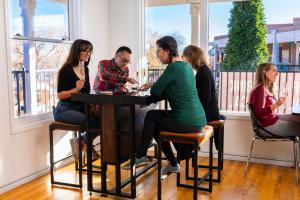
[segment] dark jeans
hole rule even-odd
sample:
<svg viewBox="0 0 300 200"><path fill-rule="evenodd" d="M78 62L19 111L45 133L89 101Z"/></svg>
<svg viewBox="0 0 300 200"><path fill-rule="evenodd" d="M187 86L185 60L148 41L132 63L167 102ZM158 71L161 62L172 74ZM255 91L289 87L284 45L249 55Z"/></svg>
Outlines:
<svg viewBox="0 0 300 200"><path fill-rule="evenodd" d="M85 120L86 118L84 112L84 106L81 104L69 102L65 102L59 101L57 105L53 110L54 120L60 122L73 124L85 126ZM99 129L100 125L100 121L95 119L91 119L90 124L89 124L91 128ZM91 135L93 141L98 135L98 133L93 132ZM85 135L83 140L87 141L86 135Z"/></svg>
<svg viewBox="0 0 300 200"><path fill-rule="evenodd" d="M138 158L146 156L147 150L153 137L157 141L160 131L170 131L174 132L183 133L197 132L201 131L203 127L197 127L181 124L177 122L170 116L169 111L161 110L152 110L148 111L144 122L143 132L141 144L138 151L137 156ZM173 166L177 165L177 162L171 148L170 142L162 142L162 150L168 160L171 164ZM192 145L187 145L173 143L177 151L181 156L179 157L185 157L189 152L186 151L192 151L193 148Z"/></svg>

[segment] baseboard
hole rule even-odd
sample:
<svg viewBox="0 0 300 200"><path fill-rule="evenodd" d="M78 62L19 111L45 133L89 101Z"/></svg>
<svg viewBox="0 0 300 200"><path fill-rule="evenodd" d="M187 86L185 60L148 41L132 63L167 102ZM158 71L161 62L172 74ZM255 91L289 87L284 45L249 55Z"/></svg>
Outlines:
<svg viewBox="0 0 300 200"><path fill-rule="evenodd" d="M257 157L253 156L252 158L251 156L251 161L249 162L255 163L266 164L282 166L289 166L287 167L293 166L293 161L283 160L272 159L264 157ZM225 154L224 155L224 160L230 160L241 161L246 162L247 158L247 156L243 155ZM208 156L208 152L200 151L199 154L201 156L209 157ZM214 158L217 158L217 153L214 153Z"/></svg>
<svg viewBox="0 0 300 200"><path fill-rule="evenodd" d="M17 187L27 183L43 176L50 173L50 168L48 167L43 169L42 169L35 172L30 175L26 176L16 180L10 182L4 185L1 185L0 188L0 194L4 193ZM75 161L71 159L69 159L62 162L61 163L60 167L62 167L71 163Z"/></svg>

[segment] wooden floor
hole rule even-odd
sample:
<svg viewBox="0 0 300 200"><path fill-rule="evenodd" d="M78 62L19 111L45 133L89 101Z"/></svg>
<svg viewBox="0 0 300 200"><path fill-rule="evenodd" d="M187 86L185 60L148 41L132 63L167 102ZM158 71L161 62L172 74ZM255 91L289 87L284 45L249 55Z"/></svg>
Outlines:
<svg viewBox="0 0 300 200"><path fill-rule="evenodd" d="M198 199L223 200L273 200L278 199L287 200L300 199L300 185L296 185L294 177L293 168L259 164L250 164L246 177L243 172L245 166L245 162L231 161L226 160L224 164L224 169L222 175L222 181L220 184L214 183L212 193L198 192ZM86 184L82 190L52 186L51 188L50 180L50 176L47 175L42 177L8 192L0 195L0 200L22 200L53 199L57 200L88 199L92 200L105 199L121 199L110 196L106 198L101 197L100 194L93 193L91 197L86 189ZM156 199L157 183L157 179L156 166L137 180L137 199ZM176 188L176 177L174 173L165 179L162 185L163 199L192 199L192 190L180 188ZM58 178L74 180L74 166L70 165L60 169L56 174ZM114 181L113 174L113 169L111 166L108 171L109 178L108 186L112 185ZM94 182L99 184L100 178L96 176ZM86 175L84 175L84 183L86 183ZM206 162L206 159L202 159L201 162ZM127 174L122 172L122 176Z"/></svg>

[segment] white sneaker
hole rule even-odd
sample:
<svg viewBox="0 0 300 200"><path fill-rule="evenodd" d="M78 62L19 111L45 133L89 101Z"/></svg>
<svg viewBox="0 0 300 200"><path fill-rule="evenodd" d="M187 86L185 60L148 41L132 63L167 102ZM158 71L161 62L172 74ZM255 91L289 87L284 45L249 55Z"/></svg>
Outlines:
<svg viewBox="0 0 300 200"><path fill-rule="evenodd" d="M139 158L136 157L135 160L136 169L137 168L148 164L148 160L146 156ZM126 170L130 170L131 167L130 162L129 160L129 163L123 166L122 169Z"/></svg>
<svg viewBox="0 0 300 200"><path fill-rule="evenodd" d="M161 170L161 173L164 174L175 173L179 173L180 171L180 164L179 166L178 162L176 166L172 166L169 162L168 165Z"/></svg>

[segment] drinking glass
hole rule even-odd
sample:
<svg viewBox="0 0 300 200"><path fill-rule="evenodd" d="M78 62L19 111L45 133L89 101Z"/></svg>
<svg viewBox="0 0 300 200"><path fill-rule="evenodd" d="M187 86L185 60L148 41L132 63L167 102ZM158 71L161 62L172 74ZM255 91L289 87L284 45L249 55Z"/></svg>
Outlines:
<svg viewBox="0 0 300 200"><path fill-rule="evenodd" d="M84 61L79 61L79 66L80 80L86 81L85 80L85 70ZM84 87L85 86L81 87L84 88Z"/></svg>
<svg viewBox="0 0 300 200"><path fill-rule="evenodd" d="M287 105L286 101L288 96L288 89L287 88L283 88L282 90L281 88L280 94L280 98L284 98L285 100L285 102L283 106L281 107L284 109L285 109Z"/></svg>

